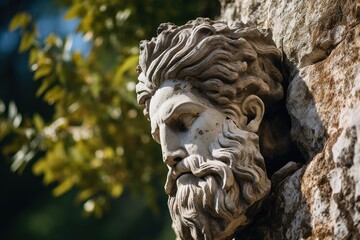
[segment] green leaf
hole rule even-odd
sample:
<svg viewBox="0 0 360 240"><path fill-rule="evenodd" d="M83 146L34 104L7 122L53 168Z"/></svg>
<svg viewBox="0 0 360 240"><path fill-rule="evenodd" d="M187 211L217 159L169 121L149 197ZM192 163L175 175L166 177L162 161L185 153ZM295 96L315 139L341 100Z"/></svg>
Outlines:
<svg viewBox="0 0 360 240"><path fill-rule="evenodd" d="M82 63L83 65L84 60L80 52L74 52L72 55L72 60L74 61L75 65L80 66Z"/></svg>
<svg viewBox="0 0 360 240"><path fill-rule="evenodd" d="M64 17L65 20L69 20L75 18L80 17L83 7L81 3L75 3L67 12Z"/></svg>
<svg viewBox="0 0 360 240"><path fill-rule="evenodd" d="M50 47L55 46L59 48L62 46L62 39L57 36L53 33L52 33L46 38L45 43L47 47Z"/></svg>
<svg viewBox="0 0 360 240"><path fill-rule="evenodd" d="M94 10L90 8L91 9L88 9L85 16L83 17L82 18L81 24L79 26L83 32L86 32L91 31L92 27L93 22L94 24L95 18Z"/></svg>
<svg viewBox="0 0 360 240"><path fill-rule="evenodd" d="M19 13L14 16L9 25L9 31L13 31L20 27L24 29L28 26L27 25L31 22L31 15L29 13L23 12L21 13Z"/></svg>
<svg viewBox="0 0 360 240"><path fill-rule="evenodd" d="M34 80L37 80L43 77L47 76L51 73L52 69L53 68L49 65L44 65L39 68L39 69L35 71L35 73L33 77Z"/></svg>
<svg viewBox="0 0 360 240"><path fill-rule="evenodd" d="M50 86L49 82L47 82L43 81L41 85L37 91L36 92L36 97L38 97L42 95L48 88Z"/></svg>
<svg viewBox="0 0 360 240"><path fill-rule="evenodd" d="M63 97L65 93L65 90L59 86L54 86L54 87L47 91L47 92L44 97L45 100L50 104L54 104L55 102Z"/></svg>
<svg viewBox="0 0 360 240"><path fill-rule="evenodd" d="M124 77L125 72L129 71L134 71L135 74L135 69L138 63L138 57L137 55L133 55L133 56L128 57L118 68L115 75L115 82L118 84L122 82Z"/></svg>
<svg viewBox="0 0 360 240"><path fill-rule="evenodd" d="M66 179L66 180L60 183L61 184L57 186L53 191L54 196L59 196L63 194L69 190L73 187L74 183L71 179Z"/></svg>
<svg viewBox="0 0 360 240"><path fill-rule="evenodd" d="M56 41L56 37L54 33L52 33L46 38L45 43L46 45L50 47L54 45L55 45Z"/></svg>
<svg viewBox="0 0 360 240"><path fill-rule="evenodd" d="M15 103L11 101L9 104L8 109L8 120L13 121L17 115L18 113L18 111Z"/></svg>
<svg viewBox="0 0 360 240"><path fill-rule="evenodd" d="M35 32L24 32L24 34L23 34L19 48L19 52L24 52L29 49L34 42L36 36Z"/></svg>
<svg viewBox="0 0 360 240"><path fill-rule="evenodd" d="M54 81L55 81L56 77L55 75L51 75L43 79L41 85L37 91L36 92L36 96L38 97L44 93Z"/></svg>
<svg viewBox="0 0 360 240"><path fill-rule="evenodd" d="M120 196L122 194L123 190L123 185L119 183L114 184L111 188L111 196L115 198Z"/></svg>
<svg viewBox="0 0 360 240"><path fill-rule="evenodd" d="M43 173L44 173L45 169L49 167L46 162L47 161L43 161L39 160L41 161L36 161L34 165L33 166L32 170L35 175L39 175ZM49 183L48 181L47 183Z"/></svg>
<svg viewBox="0 0 360 240"><path fill-rule="evenodd" d="M77 200L81 202L86 200L90 198L93 194L94 196L94 192L93 189L84 189L86 190L82 190L77 196Z"/></svg>
<svg viewBox="0 0 360 240"><path fill-rule="evenodd" d="M17 114L13 120L12 123L15 128L18 128L20 125L22 121L22 116L21 114Z"/></svg>
<svg viewBox="0 0 360 240"><path fill-rule="evenodd" d="M30 50L29 59L29 65L30 65L34 64L37 60L39 52L39 49L33 48Z"/></svg>
<svg viewBox="0 0 360 240"><path fill-rule="evenodd" d="M33 119L34 125L37 131L40 131L38 132L42 131L45 125L43 120L41 116L38 114L34 114Z"/></svg>

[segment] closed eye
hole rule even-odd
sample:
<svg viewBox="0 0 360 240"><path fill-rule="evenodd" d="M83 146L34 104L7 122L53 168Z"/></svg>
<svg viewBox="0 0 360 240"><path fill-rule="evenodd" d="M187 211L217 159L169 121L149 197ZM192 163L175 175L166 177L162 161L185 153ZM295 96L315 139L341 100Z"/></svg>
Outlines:
<svg viewBox="0 0 360 240"><path fill-rule="evenodd" d="M189 129L194 121L198 118L199 114L199 113L194 114L192 113L184 113L179 116L172 115L170 119L169 117L165 123L167 125L173 129L178 131L183 132ZM154 126L152 132L152 136L155 141L160 144L160 139L159 126Z"/></svg>
<svg viewBox="0 0 360 240"><path fill-rule="evenodd" d="M179 127L178 127L180 131L185 131L189 129L194 121L195 121L199 114L185 113L183 114L181 114L178 118L178 123Z"/></svg>

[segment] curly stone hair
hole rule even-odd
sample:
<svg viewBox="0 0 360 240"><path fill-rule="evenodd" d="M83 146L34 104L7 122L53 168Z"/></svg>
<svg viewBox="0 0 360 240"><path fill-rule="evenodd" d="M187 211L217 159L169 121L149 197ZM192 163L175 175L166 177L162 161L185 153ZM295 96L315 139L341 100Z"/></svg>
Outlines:
<svg viewBox="0 0 360 240"><path fill-rule="evenodd" d="M179 27L171 23L161 24L158 30L158 36L148 41L141 41L140 46L140 58L137 70L140 74L138 83L136 87L137 97L139 104L145 105L144 113L147 117L150 99L165 80L176 79L188 81L211 101L216 104L220 105L225 113L232 116L239 116L241 112L240 104L245 97L254 94L261 98L266 106L283 99L284 91L281 83L283 79L280 69L282 57L281 51L277 49L269 33L263 33L256 29L245 25L239 21L229 25L223 21L215 21L205 18L199 18Z"/></svg>

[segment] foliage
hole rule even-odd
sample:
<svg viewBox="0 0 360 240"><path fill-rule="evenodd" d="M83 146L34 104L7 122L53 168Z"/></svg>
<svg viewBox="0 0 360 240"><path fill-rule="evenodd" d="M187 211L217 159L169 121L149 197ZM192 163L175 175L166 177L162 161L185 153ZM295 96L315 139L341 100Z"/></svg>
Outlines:
<svg viewBox="0 0 360 240"><path fill-rule="evenodd" d="M159 23L170 19L179 24L210 11L213 15L216 5L203 0L196 3L164 0L133 1L99 0L70 0L60 2L68 8L66 19L79 18L80 22L77 29L87 40L92 42L92 49L87 57L76 51L70 51L71 38L63 39L51 33L44 42L40 41L38 27L28 13L18 13L8 26L11 31L18 29L22 32L22 39L19 48L20 52L29 51L29 67L34 72L33 79L41 82L36 94L55 108L51 121L45 121L38 113L29 119L22 119L14 103L10 103L7 110L1 101L0 106L0 141L2 145L2 152L7 156L12 156L13 161L11 167L14 171L23 169L30 160L37 159L33 168L34 174L43 174L44 184L54 184L53 194L57 197L73 188L77 188L77 200L82 203L86 212L100 217L110 197L119 197L125 189L141 189L146 191L150 205L154 197L154 182L165 170L161 164L159 149L150 138L148 125L136 103L134 90L137 77L135 70L137 64L138 46L139 40L154 35L156 27Z"/></svg>

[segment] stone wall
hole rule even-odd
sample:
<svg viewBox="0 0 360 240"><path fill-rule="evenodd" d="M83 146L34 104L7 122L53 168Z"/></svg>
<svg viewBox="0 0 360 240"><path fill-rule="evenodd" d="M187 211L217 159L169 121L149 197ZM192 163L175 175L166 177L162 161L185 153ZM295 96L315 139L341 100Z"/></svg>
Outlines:
<svg viewBox="0 0 360 240"><path fill-rule="evenodd" d="M239 20L259 28L270 28L273 33L273 38L278 47L283 50L285 63L289 73L289 85L287 93L287 108L292 120L292 138L308 162L303 167L287 178L279 188L274 190L271 210L255 222L244 238L259 239L360 239L360 95L360 0L221 0L222 8L221 18L229 21Z"/></svg>

